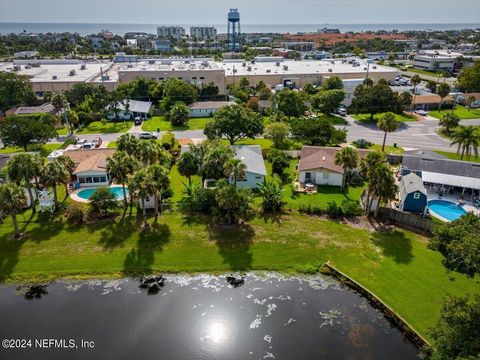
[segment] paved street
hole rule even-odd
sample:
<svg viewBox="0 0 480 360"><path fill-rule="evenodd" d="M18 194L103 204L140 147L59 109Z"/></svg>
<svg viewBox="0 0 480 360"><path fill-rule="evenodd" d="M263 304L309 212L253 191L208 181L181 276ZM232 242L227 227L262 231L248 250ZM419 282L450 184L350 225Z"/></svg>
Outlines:
<svg viewBox="0 0 480 360"><path fill-rule="evenodd" d="M396 142L398 146L409 149L423 149L451 151L455 151L455 148L449 146L449 141L437 135L436 131L439 127L438 120L426 120L400 123L400 128L394 133L387 134L387 145L392 145ZM344 127L348 130L347 137L348 141L353 141L362 138L374 143L381 144L383 141L383 132L379 131L375 124L364 124L354 120L351 116L347 116L346 119L349 124L337 126L339 129ZM173 131L174 134L177 139L188 138L206 138L202 130L186 130L184 131ZM115 141L122 133L113 133L111 134L102 134L76 135L79 138L91 139L101 137L104 142ZM473 125L480 126L480 119L474 120L465 120L461 121L461 125ZM63 137L58 139L52 139L53 142L63 141ZM130 131L133 135L138 135L139 131ZM160 132L160 138L164 132Z"/></svg>

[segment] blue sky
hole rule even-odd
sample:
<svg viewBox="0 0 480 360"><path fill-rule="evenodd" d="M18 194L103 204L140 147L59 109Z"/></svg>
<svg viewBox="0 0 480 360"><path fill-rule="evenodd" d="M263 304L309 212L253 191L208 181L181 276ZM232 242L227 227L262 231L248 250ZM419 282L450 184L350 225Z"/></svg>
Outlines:
<svg viewBox="0 0 480 360"><path fill-rule="evenodd" d="M308 0L240 0L236 1L224 0L0 0L0 22L47 22L108 23L199 24L215 24L224 23L229 7L238 7L244 24L313 24L330 23L334 24L367 23L480 23L480 0Z"/></svg>

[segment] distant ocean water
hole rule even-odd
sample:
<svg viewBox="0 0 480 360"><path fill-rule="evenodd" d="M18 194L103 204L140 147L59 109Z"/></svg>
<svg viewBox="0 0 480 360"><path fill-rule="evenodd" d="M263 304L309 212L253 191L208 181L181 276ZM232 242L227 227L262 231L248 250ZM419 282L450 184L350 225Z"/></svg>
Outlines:
<svg viewBox="0 0 480 360"><path fill-rule="evenodd" d="M338 28L343 32L352 31L359 32L363 31L394 30L404 31L409 30L444 30L475 29L480 28L480 22L478 23L436 24L413 23L409 24L405 23L401 24L296 24L270 24L266 25L258 24L241 24L241 30L245 33L283 33L312 32L325 27L330 28ZM165 24L147 24L83 23L10 23L0 22L0 34L19 33L23 31L36 33L57 32L76 32L82 35L87 35L97 33L102 30L109 30L116 34L122 35L127 32L137 31L151 33L156 33L156 26ZM226 33L227 24L214 24L209 26L215 26L219 33ZM203 25L201 24L176 24L184 27L188 34L190 26Z"/></svg>

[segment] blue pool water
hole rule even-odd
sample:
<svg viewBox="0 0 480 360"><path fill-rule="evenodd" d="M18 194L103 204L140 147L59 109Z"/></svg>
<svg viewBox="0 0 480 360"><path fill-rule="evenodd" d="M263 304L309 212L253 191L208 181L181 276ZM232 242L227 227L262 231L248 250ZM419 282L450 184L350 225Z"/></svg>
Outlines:
<svg viewBox="0 0 480 360"><path fill-rule="evenodd" d="M428 203L428 207L431 213L433 213L449 221L455 220L459 218L467 213L462 207L452 202L443 200L429 200Z"/></svg>
<svg viewBox="0 0 480 360"><path fill-rule="evenodd" d="M97 188L88 188L80 191L76 194L81 198L87 200L91 197ZM121 186L114 186L116 187L111 187L109 188L110 192L114 194L117 198L119 200L123 199L123 191ZM126 192L128 196L128 190L126 187Z"/></svg>

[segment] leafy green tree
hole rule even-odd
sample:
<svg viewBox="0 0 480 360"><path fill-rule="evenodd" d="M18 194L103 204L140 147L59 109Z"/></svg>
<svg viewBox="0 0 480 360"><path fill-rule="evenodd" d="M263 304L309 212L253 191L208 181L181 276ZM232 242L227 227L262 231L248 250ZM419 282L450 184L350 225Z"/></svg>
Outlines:
<svg viewBox="0 0 480 360"><path fill-rule="evenodd" d="M107 158L106 167L107 171L110 176L110 179L114 180L118 182L122 185L123 195L123 199L125 207L129 206L128 205L127 195L125 186L128 180L128 177L133 174L135 170L139 168L139 163L135 159L130 156L124 151L116 151L112 157Z"/></svg>
<svg viewBox="0 0 480 360"><path fill-rule="evenodd" d="M16 74L12 72L0 71L0 110L5 110L17 106L25 104L30 105L34 105L36 101L29 79L25 76Z"/></svg>
<svg viewBox="0 0 480 360"><path fill-rule="evenodd" d="M272 168L272 173L275 174L281 175L285 172L283 171L288 168L290 164L287 155L282 151L274 149L272 149L269 154L268 156L268 160L270 161Z"/></svg>
<svg viewBox="0 0 480 360"><path fill-rule="evenodd" d="M365 85L363 84L356 87L354 93L354 99L352 100L351 109L357 113L370 113L370 118L372 122L375 114L386 112L401 112L401 104L399 96L395 93L392 90L385 80L381 79L374 85Z"/></svg>
<svg viewBox="0 0 480 360"><path fill-rule="evenodd" d="M112 193L108 187L98 187L89 199L89 206L93 212L102 214L104 216L108 216L109 211L116 209L118 205L116 196Z"/></svg>
<svg viewBox="0 0 480 360"><path fill-rule="evenodd" d="M226 176L233 179L233 184L235 188L237 184L237 180L241 181L245 178L246 174L246 166L240 159L232 158L231 157L224 165L224 172Z"/></svg>
<svg viewBox="0 0 480 360"><path fill-rule="evenodd" d="M460 158L462 161L465 155L468 160L473 153L477 158L480 144L480 131L478 127L473 126L469 126L460 126L456 128L453 132L451 136L452 141L451 146L458 145L457 152L461 154Z"/></svg>
<svg viewBox="0 0 480 360"><path fill-rule="evenodd" d="M151 180L151 177L147 168L142 168L129 177L129 183L128 181L129 191L138 199L139 199L142 205L143 224L143 228L148 228L147 216L146 211L145 202L145 198L152 195L154 192L153 184Z"/></svg>
<svg viewBox="0 0 480 360"><path fill-rule="evenodd" d="M258 113L259 111L260 113L260 107L259 100L257 97L253 96L249 98L250 99L246 102L245 106L250 109Z"/></svg>
<svg viewBox="0 0 480 360"><path fill-rule="evenodd" d="M454 296L450 296L445 300L439 313L440 315L436 325L429 331L434 341L434 346L435 350L432 355L432 360L473 360L478 359L480 352L480 294L477 293L472 296L466 296L462 297Z"/></svg>
<svg viewBox="0 0 480 360"><path fill-rule="evenodd" d="M14 229L14 237L18 238L20 235L17 218L16 216L19 210L25 202L26 200L25 194L23 188L15 183L8 182L0 185L0 209L5 212L8 212L11 216Z"/></svg>
<svg viewBox="0 0 480 360"><path fill-rule="evenodd" d="M461 90L468 92L480 92L480 60L476 60L473 66L463 68L459 75L458 80L458 84Z"/></svg>
<svg viewBox="0 0 480 360"><path fill-rule="evenodd" d="M52 187L53 191L55 208L56 210L58 207L58 203L57 186L60 184L65 184L69 178L69 174L68 170L61 161L55 159L50 162L42 169L41 180L44 185Z"/></svg>
<svg viewBox="0 0 480 360"><path fill-rule="evenodd" d="M427 80L426 88L430 90L431 93L436 93L437 83L435 81L431 80L429 80L428 82Z"/></svg>
<svg viewBox="0 0 480 360"><path fill-rule="evenodd" d="M197 94L196 90L192 85L185 82L181 80L171 78L165 81L163 98L161 103L164 110L168 111L172 108L174 104L178 102L182 102L188 105L196 101Z"/></svg>
<svg viewBox="0 0 480 360"><path fill-rule="evenodd" d="M437 224L434 229L434 234L429 243L429 247L442 253L445 258L444 263L447 268L464 273L472 274L480 272L480 242L478 234L480 233L480 217L469 213L452 222Z"/></svg>
<svg viewBox="0 0 480 360"><path fill-rule="evenodd" d="M441 111L444 98L450 93L451 88L448 84L444 83L442 83L438 85L436 91L437 95L439 95L441 99L439 106L439 111Z"/></svg>
<svg viewBox="0 0 480 360"><path fill-rule="evenodd" d="M153 164L148 167L148 170L150 178L151 186L153 190L154 200L154 221L156 224L158 220L159 210L159 206L162 202L162 195L168 188L170 183L169 172L168 168L159 164Z"/></svg>
<svg viewBox="0 0 480 360"><path fill-rule="evenodd" d="M262 198L262 207L264 211L269 211L275 213L281 210L281 209L287 202L283 201L282 194L283 189L279 183L275 181L269 181L264 178L264 182L260 185L258 189L260 194Z"/></svg>
<svg viewBox="0 0 480 360"><path fill-rule="evenodd" d="M40 115L12 115L6 118L4 121L0 122L0 137L5 146L20 147L23 147L26 151L29 145L38 144L44 144L52 138L56 137L56 132L54 127L55 121L51 114L44 114Z"/></svg>
<svg viewBox="0 0 480 360"><path fill-rule="evenodd" d="M242 105L236 104L235 104L222 107L215 113L213 121L207 124L204 133L209 139L226 137L232 146L237 141L248 138L253 138L263 133L263 120L260 115Z"/></svg>
<svg viewBox="0 0 480 360"><path fill-rule="evenodd" d="M65 96L68 102L74 107L78 106L85 101L87 96L94 96L96 89L96 85L91 84L84 82L76 83L69 89L65 92Z"/></svg>
<svg viewBox="0 0 480 360"><path fill-rule="evenodd" d="M218 182L215 191L215 197L216 205L213 209L213 221L219 223L225 223L230 225L239 223L242 221L248 221L253 217L254 213L252 208L253 198L249 189L238 188L228 184L225 180Z"/></svg>
<svg viewBox="0 0 480 360"><path fill-rule="evenodd" d="M306 97L304 93L287 89L285 89L276 93L273 98L273 102L272 106L275 111L280 112L289 117L298 117L302 116L307 109L306 101Z"/></svg>
<svg viewBox="0 0 480 360"><path fill-rule="evenodd" d="M272 94L272 93L271 89L267 87L264 87L259 90L258 91L258 96L260 100L268 100L271 98Z"/></svg>
<svg viewBox="0 0 480 360"><path fill-rule="evenodd" d="M128 133L120 136L117 141L117 148L119 151L123 151L129 155L130 156L135 157L137 153L138 143L139 145L139 139L133 135Z"/></svg>
<svg viewBox="0 0 480 360"><path fill-rule="evenodd" d="M308 83L304 85L302 89L303 92L309 95L314 95L318 93L319 89L312 84L313 83Z"/></svg>
<svg viewBox="0 0 480 360"><path fill-rule="evenodd" d="M198 174L199 168L199 163L197 159L191 151L187 152L182 152L179 160L177 165L179 173L183 176L188 178L189 185L191 185L191 177Z"/></svg>
<svg viewBox="0 0 480 360"><path fill-rule="evenodd" d="M309 118L301 118L294 121L291 126L292 128L291 133L295 140L307 145L320 146L332 145L333 146L346 142L346 129L336 129L332 123L328 119L322 118L317 118L313 119Z"/></svg>
<svg viewBox="0 0 480 360"><path fill-rule="evenodd" d="M188 122L189 118L189 110L185 104L181 102L178 102L167 112L166 117L172 124L174 126L181 126Z"/></svg>
<svg viewBox="0 0 480 360"><path fill-rule="evenodd" d="M460 118L454 113L447 113L442 116L442 117L439 122L439 124L442 128L443 133L449 137L452 133L453 129L454 129L459 126Z"/></svg>
<svg viewBox="0 0 480 360"><path fill-rule="evenodd" d="M284 146L285 142L288 137L290 133L290 129L289 125L283 122L272 122L266 126L264 134L265 138L272 140L275 148L281 148Z"/></svg>
<svg viewBox="0 0 480 360"><path fill-rule="evenodd" d="M382 153L385 149L385 148L387 133L393 132L397 130L398 128L398 122L395 118L395 115L392 113L385 113L379 120L377 124L379 129L383 131L384 133L384 137L382 145Z"/></svg>
<svg viewBox="0 0 480 360"><path fill-rule="evenodd" d="M341 78L337 76L333 76L328 78L322 83L322 86L323 90L342 90L344 87L343 82Z"/></svg>
<svg viewBox="0 0 480 360"><path fill-rule="evenodd" d="M312 97L312 108L317 109L326 114L333 113L342 103L345 98L345 94L343 90L329 90L323 91L318 93Z"/></svg>
<svg viewBox="0 0 480 360"><path fill-rule="evenodd" d="M204 101L212 101L216 99L218 97L219 93L219 89L217 85L213 82L209 82L208 84L202 84L200 88L198 90L199 96L199 100Z"/></svg>
<svg viewBox="0 0 480 360"><path fill-rule="evenodd" d="M346 186L346 182L347 176L348 171L357 167L359 161L359 157L358 152L355 148L349 146L343 148L335 154L335 164L343 167L344 171L342 182L342 190L344 190Z"/></svg>
<svg viewBox="0 0 480 360"><path fill-rule="evenodd" d="M29 153L21 153L14 156L8 161L7 168L8 178L20 186L21 185L26 187L28 191L32 210L33 214L36 212L35 201L35 197L33 196L32 185L32 181L40 174L41 168L38 163L35 159L35 156Z"/></svg>

